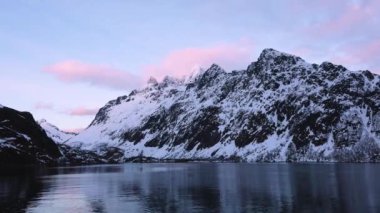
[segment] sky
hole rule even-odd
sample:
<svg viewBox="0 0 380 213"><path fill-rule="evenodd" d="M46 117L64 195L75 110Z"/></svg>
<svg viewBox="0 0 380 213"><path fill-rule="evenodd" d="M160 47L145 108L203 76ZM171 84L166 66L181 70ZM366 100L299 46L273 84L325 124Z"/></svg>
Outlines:
<svg viewBox="0 0 380 213"><path fill-rule="evenodd" d="M23 111L30 111L37 120L44 119L66 131L79 131L88 126L93 119L98 109L119 96L128 94L134 89L143 88L147 79L152 76L160 80L166 75L180 77L188 75L197 67L207 68L213 63L218 64L228 71L245 69L251 62L255 61L264 48L270 48L297 55L312 63L320 63L327 61L343 65L352 70L368 70L380 74L380 0L316 0L312 1L296 0L161 0L106 0L61 0L57 1L43 0L0 0L0 104Z"/></svg>

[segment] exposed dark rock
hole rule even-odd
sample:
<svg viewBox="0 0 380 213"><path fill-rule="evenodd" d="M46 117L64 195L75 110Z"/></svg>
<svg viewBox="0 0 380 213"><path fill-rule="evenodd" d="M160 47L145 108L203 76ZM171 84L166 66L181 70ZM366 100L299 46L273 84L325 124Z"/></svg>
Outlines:
<svg viewBox="0 0 380 213"><path fill-rule="evenodd" d="M4 107L0 107L0 164L39 164L54 165L62 155L59 149L52 139L47 136L45 132L34 119L32 115L28 112L20 112L10 108Z"/></svg>
<svg viewBox="0 0 380 213"><path fill-rule="evenodd" d="M243 120L246 120L247 122L244 126L243 124L243 129L239 134L235 140L235 144L239 147L243 147L251 143L261 143L265 141L268 137L269 136L273 134L275 130L275 124L268 120L267 116L263 113L261 112L260 112L252 114L248 114L247 117L243 117Z"/></svg>

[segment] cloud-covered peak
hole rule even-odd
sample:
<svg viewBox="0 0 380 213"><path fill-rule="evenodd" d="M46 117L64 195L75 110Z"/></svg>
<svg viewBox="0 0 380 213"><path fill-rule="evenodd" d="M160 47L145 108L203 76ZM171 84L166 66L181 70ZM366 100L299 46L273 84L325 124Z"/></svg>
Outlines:
<svg viewBox="0 0 380 213"><path fill-rule="evenodd" d="M186 83L190 83L194 82L197 78L205 72L205 71L202 67L198 66L194 66L192 69L191 74L186 77L185 78L184 82Z"/></svg>

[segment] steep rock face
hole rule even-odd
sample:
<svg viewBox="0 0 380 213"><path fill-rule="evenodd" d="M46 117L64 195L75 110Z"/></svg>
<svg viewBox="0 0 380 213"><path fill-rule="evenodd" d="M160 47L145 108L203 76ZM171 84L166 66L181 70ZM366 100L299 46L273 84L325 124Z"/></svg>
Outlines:
<svg viewBox="0 0 380 213"><path fill-rule="evenodd" d="M150 83L148 87L142 90L132 92L108 103L100 110L91 124L85 131L70 139L67 144L77 145L89 150L95 150L102 146L118 147L124 150L126 158L141 155L163 159L238 159L252 161L380 161L380 77L368 71L352 72L341 66L326 62L319 65L307 63L299 57L265 48L256 62L251 63L246 70L227 72L215 64L208 69L191 78L191 81L168 78L159 83Z"/></svg>
<svg viewBox="0 0 380 213"><path fill-rule="evenodd" d="M58 160L62 155L54 141L48 137L43 129L38 124L30 113L26 112L20 112L7 107L0 106L0 164L56 164Z"/></svg>

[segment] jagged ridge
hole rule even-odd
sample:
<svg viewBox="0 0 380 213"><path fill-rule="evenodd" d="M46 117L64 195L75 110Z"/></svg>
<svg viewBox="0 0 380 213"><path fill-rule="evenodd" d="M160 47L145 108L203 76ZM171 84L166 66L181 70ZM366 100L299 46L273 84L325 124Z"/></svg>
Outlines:
<svg viewBox="0 0 380 213"><path fill-rule="evenodd" d="M69 144L95 150L100 146L114 146L124 149L126 157L141 155L163 159L171 158L178 159L190 158L221 159L238 158L249 161L379 161L380 114L379 109L380 83L379 76L367 71L352 72L341 66L326 62L319 65L307 63L299 57L269 49L264 49L257 61L250 64L246 70L227 72L215 64L205 71L193 77L191 81L165 78L163 82L150 84L147 88L113 100L100 109L90 126L83 132L69 140Z"/></svg>

